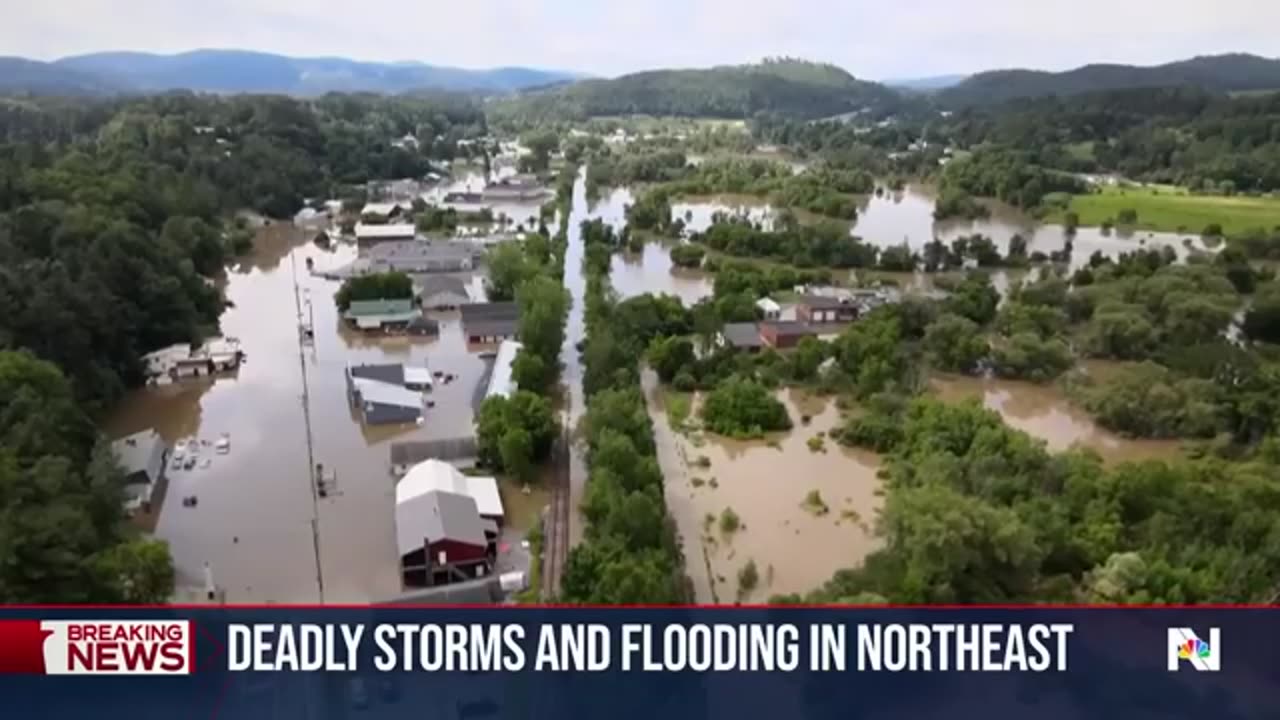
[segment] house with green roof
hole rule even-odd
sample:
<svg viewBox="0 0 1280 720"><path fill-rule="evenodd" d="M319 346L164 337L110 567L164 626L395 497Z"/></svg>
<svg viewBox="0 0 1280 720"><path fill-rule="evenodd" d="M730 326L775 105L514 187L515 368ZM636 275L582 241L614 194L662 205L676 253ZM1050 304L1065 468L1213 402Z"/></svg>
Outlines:
<svg viewBox="0 0 1280 720"><path fill-rule="evenodd" d="M418 334L433 334L438 331L438 324L434 321L424 317L419 309L415 307L411 298L394 299L357 300L351 302L348 308L343 314L344 319L358 329L368 331L405 331Z"/></svg>

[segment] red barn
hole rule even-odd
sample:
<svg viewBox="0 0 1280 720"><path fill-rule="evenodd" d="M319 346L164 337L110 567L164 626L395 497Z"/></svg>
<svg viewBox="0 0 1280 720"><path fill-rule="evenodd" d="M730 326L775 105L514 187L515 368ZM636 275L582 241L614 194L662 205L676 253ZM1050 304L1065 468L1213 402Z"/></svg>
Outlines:
<svg viewBox="0 0 1280 720"><path fill-rule="evenodd" d="M423 587L464 581L490 574L494 555L493 543L498 533L497 523L480 517L475 500L469 496L436 490L396 499L396 529L404 582L406 586Z"/></svg>

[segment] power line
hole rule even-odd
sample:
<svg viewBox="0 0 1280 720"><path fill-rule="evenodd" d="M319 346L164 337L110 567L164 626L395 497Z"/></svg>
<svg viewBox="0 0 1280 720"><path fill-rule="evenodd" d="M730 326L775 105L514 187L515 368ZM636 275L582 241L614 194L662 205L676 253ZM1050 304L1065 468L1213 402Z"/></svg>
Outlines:
<svg viewBox="0 0 1280 720"><path fill-rule="evenodd" d="M306 436L308 465L308 476L312 499L313 512L311 523L318 595L320 604L324 602L324 587L320 545L319 520L319 505L317 467L314 456L314 446L310 414L308 380L305 353L306 341L309 333L313 331L313 326L304 326L303 321L299 288L296 271L296 256L292 251L290 255L292 268L297 324L299 357L302 383L302 394L301 398Z"/></svg>

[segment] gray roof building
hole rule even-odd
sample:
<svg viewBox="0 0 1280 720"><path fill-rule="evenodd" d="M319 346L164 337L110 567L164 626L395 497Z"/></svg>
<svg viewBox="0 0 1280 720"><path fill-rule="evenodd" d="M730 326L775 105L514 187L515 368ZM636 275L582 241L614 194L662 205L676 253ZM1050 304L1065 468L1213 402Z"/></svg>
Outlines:
<svg viewBox="0 0 1280 720"><path fill-rule="evenodd" d="M150 484L157 482L163 475L168 448L157 431L153 429L139 432L114 441L112 448L126 476L127 485Z"/></svg>
<svg viewBox="0 0 1280 720"><path fill-rule="evenodd" d="M519 314L518 308L514 302L498 302L496 303L479 303L464 305L460 308L462 325L467 338L473 342L483 342L516 337Z"/></svg>
<svg viewBox="0 0 1280 720"><path fill-rule="evenodd" d="M390 445L390 461L395 475L402 475L414 466L429 459L438 459L460 468L474 466L478 452L476 437L443 438L434 440L395 442Z"/></svg>
<svg viewBox="0 0 1280 720"><path fill-rule="evenodd" d="M751 322L745 323L726 323L720 333L723 343L731 347L742 349L756 349L764 346L757 323Z"/></svg>
<svg viewBox="0 0 1280 720"><path fill-rule="evenodd" d="M445 541L450 541L484 548L488 542L475 500L466 495L438 490L434 490L418 495L396 499L396 526L398 550L402 556L421 549L427 544Z"/></svg>
<svg viewBox="0 0 1280 720"><path fill-rule="evenodd" d="M422 300L422 307L427 308L457 307L470 303L471 299L467 289L467 282L460 277L453 275L436 274L423 276L415 279L420 288L419 295Z"/></svg>

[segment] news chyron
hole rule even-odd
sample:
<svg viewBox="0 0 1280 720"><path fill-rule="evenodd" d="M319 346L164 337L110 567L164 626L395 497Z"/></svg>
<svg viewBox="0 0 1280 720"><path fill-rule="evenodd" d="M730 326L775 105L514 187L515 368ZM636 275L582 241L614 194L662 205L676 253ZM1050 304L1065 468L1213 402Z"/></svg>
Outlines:
<svg viewBox="0 0 1280 720"><path fill-rule="evenodd" d="M190 620L92 621L87 620L0 620L0 672L45 675L188 675L194 671L195 661L194 625Z"/></svg>

